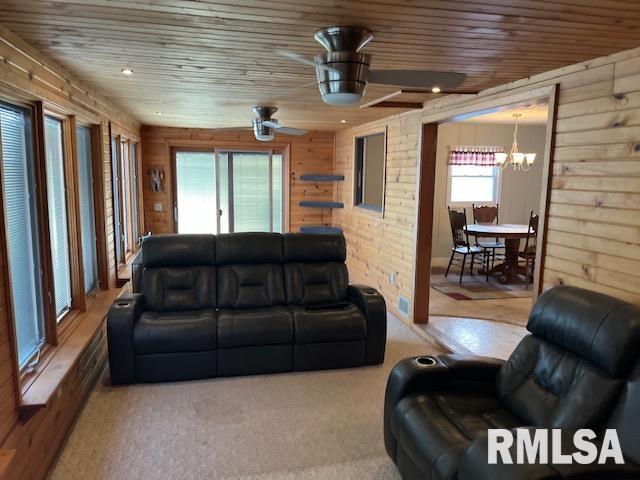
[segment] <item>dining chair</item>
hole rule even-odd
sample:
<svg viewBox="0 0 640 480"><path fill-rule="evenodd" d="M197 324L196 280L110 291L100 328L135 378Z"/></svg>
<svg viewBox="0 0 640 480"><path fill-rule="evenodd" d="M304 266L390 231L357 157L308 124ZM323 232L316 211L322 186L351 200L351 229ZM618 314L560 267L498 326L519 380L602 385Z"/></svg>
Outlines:
<svg viewBox="0 0 640 480"><path fill-rule="evenodd" d="M539 216L531 210L530 213L529 224L524 249L519 252L519 258L523 258L525 261L525 270L526 274L525 287L528 290L529 282L533 280L533 272L535 267L535 263L537 243L537 239Z"/></svg>
<svg viewBox="0 0 640 480"><path fill-rule="evenodd" d="M469 236L466 230L467 223L466 216L466 208L461 211L453 210L447 206L450 220L453 244L451 256L445 274L446 278L454 259L459 262L459 260L455 258L456 254L462 255L460 275L459 283L462 283L462 279L466 262L467 255L471 255L470 274L473 275L473 267L477 255L481 257L486 270L488 270L488 251L480 246L472 245L469 241Z"/></svg>
<svg viewBox="0 0 640 480"><path fill-rule="evenodd" d="M499 224L499 203L494 206L482 205L477 206L472 202L472 208L473 222L476 224ZM487 250L490 254L491 266L494 267L496 255L496 250L504 250L506 245L497 238L493 242L489 239L476 238L475 244ZM497 256L500 258L504 256L502 252Z"/></svg>

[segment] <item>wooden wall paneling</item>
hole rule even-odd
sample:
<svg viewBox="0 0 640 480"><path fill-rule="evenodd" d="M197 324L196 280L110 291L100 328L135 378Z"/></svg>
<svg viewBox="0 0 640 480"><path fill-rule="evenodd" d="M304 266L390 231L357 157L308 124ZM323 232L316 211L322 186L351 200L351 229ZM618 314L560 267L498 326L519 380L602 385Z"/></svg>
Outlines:
<svg viewBox="0 0 640 480"><path fill-rule="evenodd" d="M426 102L422 111L395 115L384 120L336 132L336 153L334 173L352 177L353 156L350 151L353 139L363 131L383 124L389 127L388 145L386 209L405 221L401 229L392 218L376 221L351 208L334 212L333 223L350 226L345 229L349 251L349 266L353 281L368 281L382 292L392 313L398 314L396 304L399 293L414 300L415 241L416 190L412 184L418 173L416 159L419 153L418 137L422 124L492 108L496 105L518 103L549 94L550 89L557 85L556 107L558 128L545 154L549 162L551 187L548 200L545 250L541 252L540 290L556 284L578 285L640 303L640 274L637 270L620 268L640 260L640 246L638 235L640 212L640 127L637 123L640 98L640 48L562 68L482 91L478 95L462 96L453 95ZM336 200L349 202L351 194L345 186L337 186ZM396 285L389 283L390 276L395 277Z"/></svg>
<svg viewBox="0 0 640 480"><path fill-rule="evenodd" d="M333 184L326 182L308 182L299 180L300 176L307 173L331 174L333 169L333 132L310 132L301 137L287 136L278 136L274 142L258 142L250 129L231 129L217 130L159 127L143 127L142 132L142 165L145 230L158 234L175 232L173 217L173 198L174 182L172 169L171 148L187 148L270 149L283 151L285 163L289 165L289 181L286 187L289 191L288 227L291 232L298 231L301 225L331 225L332 211L328 210L300 207L298 204L301 199L327 201L333 200ZM164 192L153 192L150 187L149 172L151 168L160 168L164 173ZM156 204L160 205L161 211L155 211Z"/></svg>
<svg viewBox="0 0 640 480"><path fill-rule="evenodd" d="M96 210L99 263L106 267L100 271L101 288L115 288L115 260L113 248L113 211L107 206L111 200L110 159L108 153L109 142L107 125L111 121L131 136L139 138L139 123L89 86L78 80L46 56L4 28L0 26L0 97L5 101L33 105L35 151L39 189L38 203L40 235L48 240L46 181L44 169L45 156L43 122L45 109L65 117L72 115L85 124L92 125L92 154L96 205L103 203L106 208ZM26 421L20 418L19 378L16 374L17 357L15 351L11 306L6 300L9 293L7 274L6 247L0 242L0 390L0 452L14 452L7 457L3 457L4 478L27 480L44 478L70 426L87 394L104 366L106 349L103 315L95 317L88 323L79 322L65 342L64 348L71 347L67 342L76 342L79 334L87 336L95 330L94 341L88 341L88 345L64 379L49 404ZM114 290L95 300L86 315L100 311L104 312L118 290ZM70 130L65 130L65 151L74 151L67 142L73 143ZM43 264L49 263L48 248L42 248ZM56 342L56 328L47 332L52 343ZM46 301L47 318L53 318L50 304ZM47 277L44 284L51 285L51 280ZM100 219L100 211L105 213ZM48 331L52 328L48 321Z"/></svg>

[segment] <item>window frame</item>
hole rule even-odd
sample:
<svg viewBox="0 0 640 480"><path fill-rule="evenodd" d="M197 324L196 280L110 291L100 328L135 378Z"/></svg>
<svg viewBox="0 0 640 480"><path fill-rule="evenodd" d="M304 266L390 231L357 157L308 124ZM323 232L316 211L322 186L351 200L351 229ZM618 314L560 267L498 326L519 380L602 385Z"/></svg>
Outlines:
<svg viewBox="0 0 640 480"><path fill-rule="evenodd" d="M387 154L388 128L385 126L382 130L378 127L354 137L354 143L353 150L354 154L353 171L352 200L352 207L361 209L383 217L386 203L386 187L387 181L386 177L387 165ZM368 204L363 202L364 192L363 184L366 172L365 158L366 154L366 149L360 147L360 142L364 142L366 138L383 134L383 139L384 151L383 149L382 193L381 206Z"/></svg>
<svg viewBox="0 0 640 480"><path fill-rule="evenodd" d="M494 173L490 176L488 175L483 177L489 178L490 177L494 178L494 199L491 201L479 200L475 200L460 202L455 202L451 200L453 179L452 170L453 165L447 165L447 179L446 202L447 206L458 208L471 207L473 203L492 206L498 205L500 203L502 172L498 166L482 166L486 168L492 168ZM455 177L464 177L459 175L455 175ZM475 178L480 176L467 176Z"/></svg>
<svg viewBox="0 0 640 480"><path fill-rule="evenodd" d="M28 110L31 118L31 129L30 148L33 154L34 180L33 190L36 209L35 222L37 230L35 242L39 255L41 274L37 280L42 291L42 306L44 329L44 344L38 354L38 362L31 368L26 365L20 369L12 295L12 284L8 268L4 268L5 295L15 383L18 400L22 396L52 359L54 353L77 328L89 303L93 303L92 298L98 290L109 288L103 278L108 278L108 267L105 261L101 261L100 256L105 257L107 252L101 252L100 244L95 246L98 259L98 288L86 294L84 290L78 184L76 127L79 123L91 129L91 157L94 185L93 206L96 219L99 215L104 219L106 212L103 204L97 201L100 195L104 197L102 164L101 125L82 120L42 101L28 102L2 96L1 100L9 105ZM67 240L69 244L69 263L71 282L71 307L58 321L53 300L53 271L50 247L51 232L49 226L49 214L47 190L45 116L60 120L62 129L62 157L64 173L65 203L67 218ZM8 266L9 258L6 235L2 234L0 239L4 264ZM0 221L6 221L4 200L0 213ZM100 238L100 224L97 220L94 225L96 237ZM95 169L96 165L100 166L99 171Z"/></svg>

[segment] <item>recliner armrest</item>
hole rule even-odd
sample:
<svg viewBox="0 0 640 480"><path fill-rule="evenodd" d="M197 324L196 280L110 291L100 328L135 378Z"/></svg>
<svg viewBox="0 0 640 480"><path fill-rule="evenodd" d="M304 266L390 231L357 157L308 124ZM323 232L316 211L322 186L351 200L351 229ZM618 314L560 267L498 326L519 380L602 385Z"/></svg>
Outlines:
<svg viewBox="0 0 640 480"><path fill-rule="evenodd" d="M498 454L498 464L488 464L488 436L482 436L475 439L464 453L460 462L457 480L494 480L499 479L522 480L553 480L561 478L582 479L605 479L610 480L640 478L640 467L636 464L625 459L626 464L615 464L610 457L606 463L581 464L574 461L569 464L559 464L553 463L551 441L549 437L547 456L547 463L530 463L519 464L515 463L517 459L515 434L517 430L529 429L533 433L536 429L532 427L525 427L518 429L512 429L514 440L513 445L509 450L513 464L502 464L502 458ZM571 454L577 451L573 444L573 431L562 430L562 454ZM598 441L598 452L601 447Z"/></svg>
<svg viewBox="0 0 640 480"><path fill-rule="evenodd" d="M406 396L416 393L425 393L445 388L476 386L484 388L492 388L497 374L505 361L488 357L470 356L451 354L449 355L413 357L405 359L396 364L389 376L385 394L384 417L384 436L386 450L390 457L395 460L396 454L396 441L391 429L391 417L396 405Z"/></svg>
<svg viewBox="0 0 640 480"><path fill-rule="evenodd" d="M135 293L122 296L115 300L109 310L107 320L107 328L109 363L112 384L123 384L135 382L135 355L133 347L133 329L136 322L144 310L145 305L144 296L139 293Z"/></svg>
<svg viewBox="0 0 640 480"><path fill-rule="evenodd" d="M383 296L374 288L362 285L350 285L348 289L349 298L363 313L367 322L366 359L366 364L378 364L383 362L385 353L387 324L386 319L386 304Z"/></svg>

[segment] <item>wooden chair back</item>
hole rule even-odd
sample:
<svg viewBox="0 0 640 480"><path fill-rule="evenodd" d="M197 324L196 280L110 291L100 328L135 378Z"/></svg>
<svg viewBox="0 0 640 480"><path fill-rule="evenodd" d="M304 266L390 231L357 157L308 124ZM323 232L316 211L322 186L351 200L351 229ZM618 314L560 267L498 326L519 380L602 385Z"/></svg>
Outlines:
<svg viewBox="0 0 640 480"><path fill-rule="evenodd" d="M530 214L529 225L527 234L525 244L524 252L528 254L535 254L537 239L538 228L539 220L539 215L535 214L531 209Z"/></svg>
<svg viewBox="0 0 640 480"><path fill-rule="evenodd" d="M496 206L481 205L479 206L472 204L473 223L478 224L488 224L499 223L499 207L497 203Z"/></svg>
<svg viewBox="0 0 640 480"><path fill-rule="evenodd" d="M466 217L466 209L462 209L462 211L452 210L449 206L448 209L449 216L452 234L452 237L454 248L462 246L469 247L468 235L465 229L467 224Z"/></svg>

